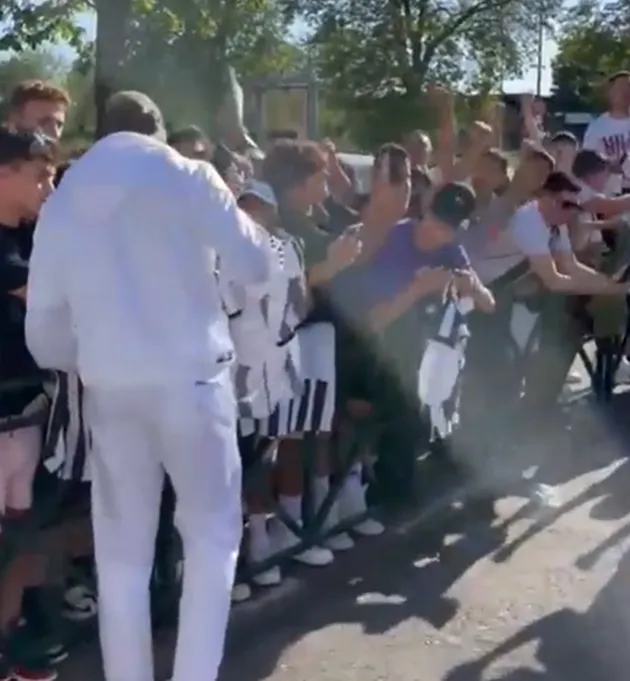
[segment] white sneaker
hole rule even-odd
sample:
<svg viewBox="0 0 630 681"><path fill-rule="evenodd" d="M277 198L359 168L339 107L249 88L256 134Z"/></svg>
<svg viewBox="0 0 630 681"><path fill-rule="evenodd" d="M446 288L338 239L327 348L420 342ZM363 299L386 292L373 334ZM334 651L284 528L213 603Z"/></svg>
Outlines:
<svg viewBox="0 0 630 681"><path fill-rule="evenodd" d="M385 526L379 521L373 518L367 518L353 527L353 531L362 536L380 536L385 530Z"/></svg>
<svg viewBox="0 0 630 681"><path fill-rule="evenodd" d="M248 600L251 596L251 589L248 584L244 583L236 583L233 587L231 595L231 599L233 603L237 603L242 602Z"/></svg>
<svg viewBox="0 0 630 681"><path fill-rule="evenodd" d="M281 551L289 549L295 546L299 543L300 539L294 534L280 520L276 519L272 524L270 529L269 536L275 551ZM334 558L332 553L328 548L314 546L293 557L293 560L314 567L320 567L325 566L333 562Z"/></svg>
<svg viewBox="0 0 630 681"><path fill-rule="evenodd" d="M355 543L348 533L343 532L343 533L332 535L328 537L325 543L327 548L333 551L346 551L352 549L355 545Z"/></svg>
<svg viewBox="0 0 630 681"><path fill-rule="evenodd" d="M333 551L346 551L352 549L356 543L347 532L342 532L328 537L325 543L326 547ZM325 529L333 529L340 521L337 502L335 502L332 506L326 520Z"/></svg>
<svg viewBox="0 0 630 681"><path fill-rule="evenodd" d="M279 566L275 566L263 572L259 573L252 577L252 581L258 586L265 587L278 586L282 581L282 574Z"/></svg>
<svg viewBox="0 0 630 681"><path fill-rule="evenodd" d="M267 559L272 553L272 548L270 538L265 526L263 531L254 533L250 527L249 541L247 545L247 557L249 562L254 563L260 563ZM252 577L252 581L257 585L263 587L276 586L280 584L282 580L281 570L279 566L275 566L267 570Z"/></svg>
<svg viewBox="0 0 630 681"><path fill-rule="evenodd" d="M570 372L569 372L566 378L566 382L569 384L573 385L578 384L582 382L582 377L580 373L576 371L572 371Z"/></svg>
<svg viewBox="0 0 630 681"><path fill-rule="evenodd" d="M339 517L342 520L362 515L368 511L367 505L365 499L365 487L362 485L360 476L356 471L352 471L344 483L337 502ZM382 534L385 528L379 521L371 518L366 518L352 527L352 530L361 535L366 536L376 536Z"/></svg>
<svg viewBox="0 0 630 681"><path fill-rule="evenodd" d="M615 382L621 384L630 383L630 361L625 357L623 357L619 366L615 374Z"/></svg>

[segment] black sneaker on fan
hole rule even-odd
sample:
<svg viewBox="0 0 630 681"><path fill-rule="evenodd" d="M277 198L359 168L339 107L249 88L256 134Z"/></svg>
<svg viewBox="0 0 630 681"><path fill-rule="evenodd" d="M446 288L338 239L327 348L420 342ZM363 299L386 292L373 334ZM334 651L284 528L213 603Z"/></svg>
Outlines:
<svg viewBox="0 0 630 681"><path fill-rule="evenodd" d="M0 654L0 681L10 681L13 677L13 671L5 655Z"/></svg>
<svg viewBox="0 0 630 681"><path fill-rule="evenodd" d="M64 644L60 642L56 642L48 646L45 651L45 655L49 664L56 665L67 659L69 654L67 649Z"/></svg>
<svg viewBox="0 0 630 681"><path fill-rule="evenodd" d="M68 619L75 621L84 621L95 617L97 613L97 598L95 593L89 586L82 584L76 584L71 586L65 591L64 598L63 615Z"/></svg>

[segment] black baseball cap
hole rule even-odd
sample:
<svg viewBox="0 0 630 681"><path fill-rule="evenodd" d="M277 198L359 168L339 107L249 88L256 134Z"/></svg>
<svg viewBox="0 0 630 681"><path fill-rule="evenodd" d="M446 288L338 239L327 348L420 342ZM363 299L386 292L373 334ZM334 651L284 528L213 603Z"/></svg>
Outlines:
<svg viewBox="0 0 630 681"><path fill-rule="evenodd" d="M444 185L437 190L433 198L429 209L434 218L455 229L461 226L462 223L470 218L476 207L476 196L472 188L465 183L455 182L451 182Z"/></svg>
<svg viewBox="0 0 630 681"><path fill-rule="evenodd" d="M102 126L104 135L120 132L133 132L157 138L166 141L165 125L162 112L154 101L144 93L137 91L121 91L112 95L106 103Z"/></svg>
<svg viewBox="0 0 630 681"><path fill-rule="evenodd" d="M25 162L40 159L54 163L57 148L54 141L38 132L17 131L7 126L0 126L0 166L13 164L20 161Z"/></svg>

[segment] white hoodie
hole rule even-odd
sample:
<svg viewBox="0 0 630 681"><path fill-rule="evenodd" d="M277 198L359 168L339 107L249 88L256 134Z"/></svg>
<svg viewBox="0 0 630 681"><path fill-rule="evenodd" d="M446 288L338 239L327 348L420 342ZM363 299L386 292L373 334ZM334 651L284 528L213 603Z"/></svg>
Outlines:
<svg viewBox="0 0 630 681"><path fill-rule="evenodd" d="M35 234L28 282L26 332L28 347L41 367L78 372L85 385L103 387L150 386L211 380L231 364L234 352L213 269L218 255L230 280L247 285L267 281L274 265L267 234L238 209L231 193L209 163L187 159L157 140L132 133L116 133L98 142L68 170L61 184L42 208Z"/></svg>

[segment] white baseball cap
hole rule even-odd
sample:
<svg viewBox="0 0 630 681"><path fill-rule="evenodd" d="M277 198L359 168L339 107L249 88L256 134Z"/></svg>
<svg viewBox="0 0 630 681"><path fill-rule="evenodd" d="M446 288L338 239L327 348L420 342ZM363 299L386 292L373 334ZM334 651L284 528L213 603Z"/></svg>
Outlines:
<svg viewBox="0 0 630 681"><path fill-rule="evenodd" d="M245 196L255 196L267 205L277 208L278 206L274 191L269 184L257 180L249 179L244 185L239 198Z"/></svg>

